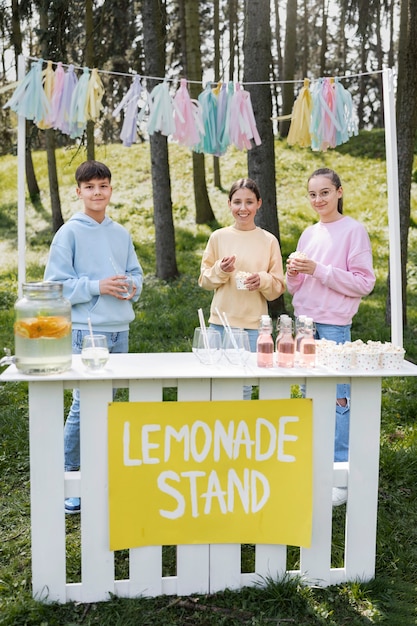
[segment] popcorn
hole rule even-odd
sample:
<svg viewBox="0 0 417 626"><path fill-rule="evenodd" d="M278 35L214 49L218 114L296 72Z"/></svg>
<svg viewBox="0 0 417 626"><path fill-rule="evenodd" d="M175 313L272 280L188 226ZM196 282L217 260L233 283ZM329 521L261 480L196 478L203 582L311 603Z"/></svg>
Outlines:
<svg viewBox="0 0 417 626"><path fill-rule="evenodd" d="M304 252L296 250L289 255L288 259L296 259L294 258L302 259L306 259L308 258L306 254Z"/></svg>
<svg viewBox="0 0 417 626"><path fill-rule="evenodd" d="M382 369L401 369L405 354L405 350L401 347L388 342L383 343L379 341L374 341L370 340L365 343L360 339L353 342L347 342L343 344L337 344L333 341L322 339L316 341L316 352L317 364L339 371L340 370L360 369L367 371L372 371Z"/></svg>

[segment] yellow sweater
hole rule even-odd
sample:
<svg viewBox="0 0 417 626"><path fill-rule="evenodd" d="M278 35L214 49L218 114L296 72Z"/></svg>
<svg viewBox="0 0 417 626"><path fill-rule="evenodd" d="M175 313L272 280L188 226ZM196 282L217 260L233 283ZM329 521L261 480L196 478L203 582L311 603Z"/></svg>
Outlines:
<svg viewBox="0 0 417 626"><path fill-rule="evenodd" d="M200 276L198 282L201 287L207 290L214 290L214 296L212 301L209 322L216 324L222 324L216 312L216 306L221 313L225 312L231 327L254 329L258 328L261 315L267 314L267 301L274 300L282 294L285 288L281 252L276 236L258 227L248 231L238 230L233 225L214 231L211 235L202 259ZM260 274L260 289L255 291L238 290L236 286L236 274L240 271ZM220 265L222 257L236 255L235 272L225 272L221 270Z"/></svg>

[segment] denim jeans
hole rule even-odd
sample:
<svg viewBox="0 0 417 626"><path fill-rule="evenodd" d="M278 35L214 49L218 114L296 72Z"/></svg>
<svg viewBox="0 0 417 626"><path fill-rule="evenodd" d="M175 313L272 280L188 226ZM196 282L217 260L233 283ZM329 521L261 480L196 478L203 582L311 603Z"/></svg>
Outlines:
<svg viewBox="0 0 417 626"><path fill-rule="evenodd" d="M65 471L75 471L79 469L80 465L80 397L79 388L73 389L73 401L65 423L64 432L64 441ZM99 333L106 336L110 353L124 353L128 352L128 343L129 331L122 331L120 332L105 332ZM72 350L73 354L81 354L83 336L90 333L88 330L72 330Z"/></svg>
<svg viewBox="0 0 417 626"><path fill-rule="evenodd" d="M347 405L343 408L336 403L335 445L334 452L334 461L339 462L348 461L349 433L350 411L350 385L346 384L337 384L336 393L336 398L347 398ZM339 343L344 343L351 340L351 325L339 326L335 325L315 323L316 331L316 339L323 339L333 340Z"/></svg>
<svg viewBox="0 0 417 626"><path fill-rule="evenodd" d="M244 329L248 332L250 348L251 352L256 352L257 345L258 331L257 329ZM243 385L243 399L247 400L251 400L252 390L252 386L248 385ZM210 327L220 332L222 339L224 332L224 326L210 323Z"/></svg>

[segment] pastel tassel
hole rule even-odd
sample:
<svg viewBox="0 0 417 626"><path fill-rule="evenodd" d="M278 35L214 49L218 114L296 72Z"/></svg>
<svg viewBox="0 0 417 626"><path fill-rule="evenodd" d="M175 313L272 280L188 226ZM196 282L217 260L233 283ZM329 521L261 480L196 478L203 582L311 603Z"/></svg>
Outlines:
<svg viewBox="0 0 417 626"><path fill-rule="evenodd" d="M210 154L218 154L217 137L217 97L211 88L211 84L209 83L203 92L197 97L202 109L202 118L204 130L204 134L200 141L193 148L195 152Z"/></svg>
<svg viewBox="0 0 417 626"><path fill-rule="evenodd" d="M122 110L124 110L124 116L122 128L120 136L124 146L129 147L135 142L137 134L138 102L141 96L143 89L140 76L136 75L133 79L131 86L119 104L112 113L113 117L117 117Z"/></svg>
<svg viewBox="0 0 417 626"><path fill-rule="evenodd" d="M50 112L51 126L56 127L56 122L61 106L64 87L65 76L65 72L63 68L62 62L58 62L55 72L54 79L52 95L51 100L51 114Z"/></svg>
<svg viewBox="0 0 417 626"><path fill-rule="evenodd" d="M55 76L53 68L52 61L47 61L47 65L46 69L42 71L42 77L43 89L47 100L49 104L48 109L48 114L42 119L37 122L37 126L41 129L46 129L52 127L52 97L54 85Z"/></svg>
<svg viewBox="0 0 417 626"><path fill-rule="evenodd" d="M82 136L87 124L86 104L88 89L88 84L90 77L90 73L89 68L84 67L82 76L80 77L72 95L69 119L70 133L71 138L78 138Z"/></svg>
<svg viewBox="0 0 417 626"><path fill-rule="evenodd" d="M313 104L312 97L309 86L311 82L307 79L304 79L304 83L296 100L293 107L291 122L287 138L288 145L293 145L297 144L302 147L310 147L311 143L311 134L310 130L311 118Z"/></svg>
<svg viewBox="0 0 417 626"><path fill-rule="evenodd" d="M168 82L164 80L164 82L155 86L150 95L148 102L149 108L148 132L151 136L155 132L160 131L162 135L168 136L175 132L175 125L173 117L173 106L171 97L169 91Z"/></svg>
<svg viewBox="0 0 417 626"><path fill-rule="evenodd" d="M74 67L71 63L65 73L61 96L59 102L59 107L57 110L55 115L54 128L61 131L64 134L70 135L70 121L72 97L78 83L78 79L74 71Z"/></svg>
<svg viewBox="0 0 417 626"><path fill-rule="evenodd" d="M236 84L236 89L232 99L231 107L230 140L238 149L252 149L252 144L252 138L256 145L261 145L261 140L257 129L251 101L250 93L242 88L239 84Z"/></svg>
<svg viewBox="0 0 417 626"><path fill-rule="evenodd" d="M175 130L172 137L181 144L191 148L200 142L201 138L204 134L204 127L202 119L202 110L199 102L191 98L187 86L187 80L183 78L180 82L180 86L173 99Z"/></svg>
<svg viewBox="0 0 417 626"><path fill-rule="evenodd" d="M42 86L42 70L43 60L39 59L31 68L14 92L12 96L6 103L3 108L9 107L18 114L29 120L33 120L36 124L49 116L50 105Z"/></svg>
<svg viewBox="0 0 417 626"><path fill-rule="evenodd" d="M85 111L86 119L96 122L99 118L100 113L102 106L102 100L104 93L104 88L97 68L94 68L91 73L88 83L86 98Z"/></svg>
<svg viewBox="0 0 417 626"><path fill-rule="evenodd" d="M227 83L229 84L223 83L218 96L217 115L217 138L218 154L225 154L230 143L230 118L232 98L234 93L234 86L232 82Z"/></svg>
<svg viewBox="0 0 417 626"><path fill-rule="evenodd" d="M325 151L330 147L335 147L336 143L336 130L340 130L340 126L335 114L335 100L334 83L328 78L320 78L312 93L313 99L313 109L310 129L312 136L311 148L315 151Z"/></svg>
<svg viewBox="0 0 417 626"><path fill-rule="evenodd" d="M353 101L350 92L343 87L338 78L335 78L335 83L334 87L335 91L336 111L336 115L340 129L336 131L336 145L339 145L348 141L351 136L358 134L358 125L354 114Z"/></svg>

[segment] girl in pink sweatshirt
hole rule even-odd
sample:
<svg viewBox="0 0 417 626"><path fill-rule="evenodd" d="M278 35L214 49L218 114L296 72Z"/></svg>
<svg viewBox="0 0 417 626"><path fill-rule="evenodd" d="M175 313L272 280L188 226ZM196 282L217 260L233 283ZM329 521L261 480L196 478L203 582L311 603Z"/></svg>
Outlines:
<svg viewBox="0 0 417 626"><path fill-rule="evenodd" d="M315 171L308 180L308 196L312 207L319 217L319 221L305 230L299 239L297 250L305 254L289 259L287 265L287 289L292 296L295 316L305 315L313 318L316 328L316 338L332 339L339 343L349 342L352 319L356 313L362 297L371 293L375 283L375 276L373 270L371 245L367 232L363 225L350 217L343 215L343 192L340 179L336 172L326 167ZM336 418L335 461L348 461L349 424L349 385L337 385Z"/></svg>

